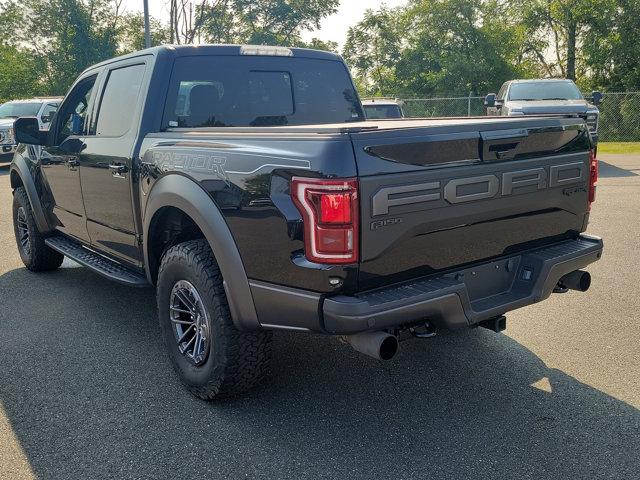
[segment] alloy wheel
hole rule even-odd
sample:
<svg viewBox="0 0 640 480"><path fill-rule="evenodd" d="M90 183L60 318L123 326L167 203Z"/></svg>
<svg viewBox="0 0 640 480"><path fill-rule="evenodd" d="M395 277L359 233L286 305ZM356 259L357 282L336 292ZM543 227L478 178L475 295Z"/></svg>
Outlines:
<svg viewBox="0 0 640 480"><path fill-rule="evenodd" d="M18 239L22 250L25 255L30 255L31 251L31 243L28 226L26 212L23 206L19 206L17 213L17 220Z"/></svg>
<svg viewBox="0 0 640 480"><path fill-rule="evenodd" d="M210 322L202 300L196 288L189 282L185 280L180 280L173 287L170 298L170 317L173 329L180 353L189 359L194 365L198 366L204 363L209 355L210 343Z"/></svg>

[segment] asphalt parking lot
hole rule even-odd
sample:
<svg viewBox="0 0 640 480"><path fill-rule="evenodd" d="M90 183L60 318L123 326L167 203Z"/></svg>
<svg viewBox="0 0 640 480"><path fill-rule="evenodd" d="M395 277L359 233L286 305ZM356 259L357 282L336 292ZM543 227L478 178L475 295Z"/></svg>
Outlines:
<svg viewBox="0 0 640 480"><path fill-rule="evenodd" d="M601 175L589 232L604 237L606 250L602 260L590 268L594 283L588 294L568 293L510 314L505 335L480 329L404 343L397 358L383 365L325 337L276 334L270 383L237 400L211 404L192 398L179 384L164 353L155 314L153 291L121 287L67 261L59 271L34 275L23 268L17 253L11 222L11 196L7 169L0 170L0 461L0 478L165 478L382 479L435 478L558 479L597 478L628 479L640 477L640 156L602 156Z"/></svg>

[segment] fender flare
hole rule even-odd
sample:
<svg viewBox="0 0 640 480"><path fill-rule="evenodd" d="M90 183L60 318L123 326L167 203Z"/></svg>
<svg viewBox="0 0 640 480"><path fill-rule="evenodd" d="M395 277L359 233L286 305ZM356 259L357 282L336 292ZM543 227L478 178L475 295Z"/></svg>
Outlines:
<svg viewBox="0 0 640 480"><path fill-rule="evenodd" d="M148 281L153 284L149 260L149 233L152 221L156 213L163 207L172 207L181 210L193 220L203 233L211 248L221 271L232 318L236 327L242 330L249 330L261 328L256 311L246 272L239 252L231 232L222 214L210 196L199 184L187 177L179 174L170 174L162 177L155 183L149 193L144 214L143 229L143 244L145 265Z"/></svg>
<svg viewBox="0 0 640 480"><path fill-rule="evenodd" d="M32 174L31 170L28 165L24 157L20 155L15 155L10 168L10 178L15 173L20 179L25 189L26 193L31 205L35 221L39 231L45 234L54 230L50 225L44 212ZM14 186L12 181L12 188Z"/></svg>

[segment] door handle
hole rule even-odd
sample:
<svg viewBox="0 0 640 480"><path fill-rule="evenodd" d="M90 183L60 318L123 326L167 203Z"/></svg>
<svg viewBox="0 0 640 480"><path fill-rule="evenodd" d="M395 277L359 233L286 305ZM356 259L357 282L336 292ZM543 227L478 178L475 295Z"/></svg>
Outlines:
<svg viewBox="0 0 640 480"><path fill-rule="evenodd" d="M112 176L118 178L124 178L123 174L127 172L128 171L128 167L126 165L122 164L110 164L109 167L112 173Z"/></svg>
<svg viewBox="0 0 640 480"><path fill-rule="evenodd" d="M79 166L80 162L78 157L69 157L67 161L67 164L70 170L75 170L75 168Z"/></svg>

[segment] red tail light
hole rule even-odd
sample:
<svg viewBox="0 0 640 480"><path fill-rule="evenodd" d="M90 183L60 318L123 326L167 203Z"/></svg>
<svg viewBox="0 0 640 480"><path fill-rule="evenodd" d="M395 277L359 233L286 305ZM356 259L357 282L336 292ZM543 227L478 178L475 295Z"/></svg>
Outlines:
<svg viewBox="0 0 640 480"><path fill-rule="evenodd" d="M599 169L598 165L598 161L593 150L590 150L590 163L589 182L588 201L590 210L591 204L595 201L596 193L596 186L598 178L598 173Z"/></svg>
<svg viewBox="0 0 640 480"><path fill-rule="evenodd" d="M359 221L358 204L358 185L356 179L344 179L340 180L293 177L291 185L291 193L293 201L302 215L304 226L305 254L308 260L318 263L338 264L353 263L358 261L358 225Z"/></svg>

